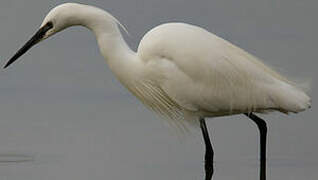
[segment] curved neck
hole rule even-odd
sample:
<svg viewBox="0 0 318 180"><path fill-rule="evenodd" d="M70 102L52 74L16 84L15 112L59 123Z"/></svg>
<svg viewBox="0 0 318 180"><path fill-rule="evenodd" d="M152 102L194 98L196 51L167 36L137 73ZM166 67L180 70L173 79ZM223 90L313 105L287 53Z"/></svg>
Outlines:
<svg viewBox="0 0 318 180"><path fill-rule="evenodd" d="M95 34L98 43L100 48L101 52L105 58L109 61L114 58L118 58L126 53L130 54L134 52L129 48L129 47L123 38L118 27L117 21L112 15L105 11L101 9L94 7L90 6L87 8L86 6L85 11L80 12L80 16L77 12L77 18L79 19L78 24L88 28Z"/></svg>
<svg viewBox="0 0 318 180"><path fill-rule="evenodd" d="M103 55L107 62L111 70L118 76L120 80L124 80L127 75L123 75L123 71L127 73L132 72L131 68L136 64L137 57L135 52L131 50L123 38L118 27L117 22L115 18L105 11L94 7L92 7L88 9L87 8L80 14L82 15L77 15L78 20L77 24L88 28L95 34L100 50L101 54Z"/></svg>

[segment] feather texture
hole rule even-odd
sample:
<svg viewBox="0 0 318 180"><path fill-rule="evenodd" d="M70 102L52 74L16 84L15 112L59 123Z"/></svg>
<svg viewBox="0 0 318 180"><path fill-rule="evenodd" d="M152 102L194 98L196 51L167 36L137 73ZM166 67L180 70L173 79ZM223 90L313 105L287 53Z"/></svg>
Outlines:
<svg viewBox="0 0 318 180"><path fill-rule="evenodd" d="M160 73L160 76L164 76L163 80L158 84L162 90L181 107L190 111L195 111L202 116L219 116L231 114L250 112L264 112L273 110L277 110L283 112L298 112L310 107L310 99L303 91L299 89L291 82L267 66L257 58L251 55L245 51L233 45L227 41L199 27L181 23L168 23L157 27L146 34L142 40L138 48L138 54L143 62L148 65L152 75Z"/></svg>

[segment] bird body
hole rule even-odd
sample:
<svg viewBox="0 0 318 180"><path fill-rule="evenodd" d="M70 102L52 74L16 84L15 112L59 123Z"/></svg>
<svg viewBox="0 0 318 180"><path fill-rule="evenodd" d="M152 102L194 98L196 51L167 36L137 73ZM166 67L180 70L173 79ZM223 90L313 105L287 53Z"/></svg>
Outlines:
<svg viewBox="0 0 318 180"><path fill-rule="evenodd" d="M185 121L195 123L201 117L212 117L251 112L264 112L276 110L286 113L303 111L310 106L310 98L293 83L265 65L255 57L225 40L199 27L184 23L166 23L158 26L146 33L140 42L137 52L131 51L122 38L118 36L119 50L100 49L107 60L110 67L120 80L137 98L151 109L176 123L181 124ZM99 47L103 47L110 42L108 38L102 39ZM118 59L107 55L112 51L118 52Z"/></svg>
<svg viewBox="0 0 318 180"><path fill-rule="evenodd" d="M276 110L284 112L298 112L308 108L310 101L309 97L292 83L265 65L255 57L225 40L199 27L182 23L168 23L156 27L146 34L141 41L137 53L141 60L145 63L151 74L156 74L163 77L159 85L168 96L186 111L197 112L199 116L207 117L250 112L261 112L269 110Z"/></svg>
<svg viewBox="0 0 318 180"><path fill-rule="evenodd" d="M174 125L185 127L185 123L200 124L206 148L205 160L206 180L210 180L213 173L213 159L214 153L204 118L238 114L244 114L256 123L260 132L260 180L266 180L266 147L267 127L265 121L253 114L253 112L261 113L275 110L285 113L302 111L310 107L310 98L300 88L264 64L258 59L240 48L200 27L184 23L169 23L160 25L147 32L140 42L137 52L132 51L126 43L121 34L118 25L124 27L112 15L101 9L91 6L73 3L66 3L56 7L50 11L43 21L38 31L7 63L4 68L10 65L37 43L70 26L84 26L91 30L95 35L101 52L112 71L123 85L128 89L144 104L167 119Z"/></svg>
<svg viewBox="0 0 318 180"><path fill-rule="evenodd" d="M105 58L110 68L123 85L129 89L138 99L153 110L171 120L177 121L181 124L185 121L196 121L201 117L213 117L233 114L253 112L263 112L275 110L283 112L298 112L304 110L310 106L310 98L300 89L256 58L240 48L200 27L184 23L169 23L160 25L147 32L140 42L137 52L132 51L123 39L117 24L121 25L112 15L101 9L91 6L73 3L66 3L56 7L48 13L40 27L46 26L50 22L53 27L44 33L43 37L39 41L43 40L68 27L79 25L86 27L92 31L95 35L102 54Z"/></svg>

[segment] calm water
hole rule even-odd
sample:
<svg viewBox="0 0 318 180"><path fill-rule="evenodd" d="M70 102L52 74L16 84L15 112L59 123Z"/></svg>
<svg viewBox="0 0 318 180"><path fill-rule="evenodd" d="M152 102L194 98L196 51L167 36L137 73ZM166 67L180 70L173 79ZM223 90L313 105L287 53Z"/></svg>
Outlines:
<svg viewBox="0 0 318 180"><path fill-rule="evenodd" d="M99 53L95 37L84 28L72 28L62 33L34 48L12 67L0 73L0 162L0 180L173 180L202 180L204 176L203 162L204 150L200 131L182 136L178 135L139 103L116 81ZM132 36L124 36L134 50L144 33L154 26L164 22L177 21L187 22L201 26L232 42L259 57L285 74L301 79L312 78L312 92L313 108L300 114L288 116L276 113L262 116L268 123L268 180L318 180L318 153L317 129L318 125L315 102L317 102L317 47L318 35L317 12L318 0L281 0L277 1L233 0L194 1L178 0L120 0L112 1L90 0L76 0L82 3L96 5L111 12L126 26ZM253 122L242 116L233 116L226 118L218 118L207 121L215 151L215 169L214 180L258 180L258 131ZM41 0L1 0L0 5L0 49L1 63L5 62L36 30L49 9L60 3L60 0L45 1Z"/></svg>
<svg viewBox="0 0 318 180"><path fill-rule="evenodd" d="M17 114L12 114L13 118L3 119L0 123L0 157L0 179L11 180L75 179L79 180L94 179L130 179L134 180L147 179L190 179L204 179L203 164L204 149L199 131L183 136L174 133L173 129L166 127L160 119L154 118L152 113L145 109L131 97L124 96L107 107L99 104L84 103L80 105L69 104L69 108L61 108L68 104L45 104L37 102L35 108L11 103L0 107L4 111L13 107L22 110ZM292 180L300 179L313 180L317 179L318 162L316 152L315 140L312 136L312 119L297 119L302 117L301 115L287 116L275 114L263 116L268 122L270 129L269 133L268 158L268 179ZM212 119L208 121L209 128L213 135L212 139L215 147L215 167L214 180L227 180L231 179L240 180L258 179L258 133L255 125L243 116L231 116L233 117ZM119 113L119 109L126 109L126 113Z"/></svg>

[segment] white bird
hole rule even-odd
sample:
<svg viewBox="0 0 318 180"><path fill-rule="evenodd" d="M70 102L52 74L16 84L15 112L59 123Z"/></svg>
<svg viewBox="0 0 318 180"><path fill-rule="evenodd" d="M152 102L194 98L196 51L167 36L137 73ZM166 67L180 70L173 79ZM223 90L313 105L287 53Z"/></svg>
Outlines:
<svg viewBox="0 0 318 180"><path fill-rule="evenodd" d="M140 42L137 52L132 51L125 42L120 32L118 25L123 26L109 13L101 9L91 6L73 3L66 3L53 8L45 18L38 31L8 62L4 67L6 68L35 44L71 26L85 26L95 34L100 50L112 71L124 86L144 104L173 123L181 127L188 123L193 124L200 123L206 147L205 163L206 179L211 179L213 172L213 152L204 118L240 114L245 114L259 126L261 141L261 158L260 179L265 180L266 154L266 134L267 130L265 121L257 117L253 112L262 113L273 111L279 111L285 113L292 112L296 113L305 110L310 107L311 101L307 94L291 82L264 64L258 59L240 48L200 27L183 23L169 23L160 25L147 32Z"/></svg>

